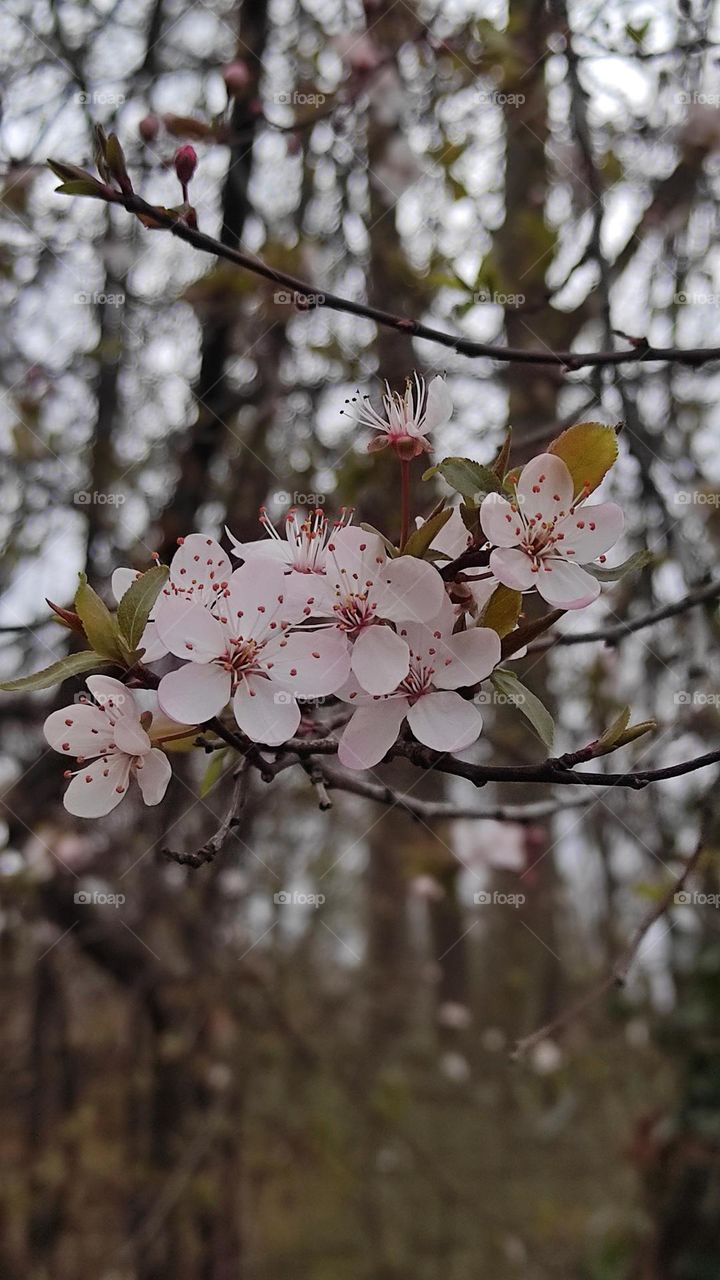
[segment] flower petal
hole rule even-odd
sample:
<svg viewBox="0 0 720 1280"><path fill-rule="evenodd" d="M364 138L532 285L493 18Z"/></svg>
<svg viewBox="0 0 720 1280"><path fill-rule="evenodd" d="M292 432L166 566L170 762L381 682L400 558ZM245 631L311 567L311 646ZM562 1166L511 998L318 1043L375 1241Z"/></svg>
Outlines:
<svg viewBox="0 0 720 1280"><path fill-rule="evenodd" d="M177 656L195 663L205 663L225 652L227 633L216 617L198 601L180 596L164 596L157 606L155 616L158 635L169 651Z"/></svg>
<svg viewBox="0 0 720 1280"><path fill-rule="evenodd" d="M531 558L518 548L499 548L491 552L489 563L491 571L498 581L509 587L517 590L524 591L536 586L538 575L534 570Z"/></svg>
<svg viewBox="0 0 720 1280"><path fill-rule="evenodd" d="M403 721L408 711L408 703L406 698L387 698L374 701L357 709L344 729L339 745L338 760L344 767L357 770L370 768L379 763L396 741Z"/></svg>
<svg viewBox="0 0 720 1280"><path fill-rule="evenodd" d="M393 621L424 621L437 615L441 609L445 592L444 583L438 571L429 563L412 556L402 556L386 563L376 576L375 597L378 615Z"/></svg>
<svg viewBox="0 0 720 1280"><path fill-rule="evenodd" d="M572 610L585 607L596 599L600 592L600 583L578 565L559 558L547 558L542 561L535 583L537 590L546 601L555 607Z"/></svg>
<svg viewBox="0 0 720 1280"><path fill-rule="evenodd" d="M158 690L158 697L161 710L172 719L188 725L200 724L218 714L229 701L231 694L231 675L218 665L212 663L204 665L190 663L162 678Z"/></svg>
<svg viewBox="0 0 720 1280"><path fill-rule="evenodd" d="M372 695L388 694L394 691L408 673L410 653L407 643L388 626L369 626L362 631L353 645L350 665L362 688Z"/></svg>
<svg viewBox="0 0 720 1280"><path fill-rule="evenodd" d="M271 652L272 667L268 670L273 681L277 681L295 695L310 697L323 697L334 693L346 682L350 669L350 649L346 637L334 628L315 631L298 631L284 636L281 646L273 646ZM262 660L267 670L271 664Z"/></svg>
<svg viewBox="0 0 720 1280"><path fill-rule="evenodd" d="M523 525L518 512L504 496L492 492L482 501L480 509L480 520L483 531L489 542L496 547L513 547L523 538Z"/></svg>
<svg viewBox="0 0 720 1280"><path fill-rule="evenodd" d="M460 751L472 744L480 735L483 725L482 716L473 703L465 700L457 692L430 692L419 699L408 711L408 722L417 740L435 750L451 752Z"/></svg>
<svg viewBox="0 0 720 1280"><path fill-rule="evenodd" d="M115 745L119 751L132 756L145 754L151 750L151 743L148 735L138 720L128 715L118 717L115 725L114 734Z"/></svg>
<svg viewBox="0 0 720 1280"><path fill-rule="evenodd" d="M422 431L424 435L433 430L446 424L452 415L453 405L451 394L443 377L438 375L430 382L427 393L427 399Z"/></svg>
<svg viewBox="0 0 720 1280"><path fill-rule="evenodd" d="M302 617L302 609L298 602L290 600L287 593L287 579L285 565L269 560L252 560L235 569L230 578L227 594L217 603L216 610L218 618L226 619L230 634L235 637L251 637L257 640L269 633L271 629L278 629L282 622L297 621ZM309 586L307 595L313 595Z"/></svg>
<svg viewBox="0 0 720 1280"><path fill-rule="evenodd" d="M271 746L279 745L293 737L300 723L301 713L294 696L271 681L254 675L241 683L233 698L233 708L238 726L251 740Z"/></svg>
<svg viewBox="0 0 720 1280"><path fill-rule="evenodd" d="M134 773L135 778L140 788L145 805L152 806L158 804L164 797L172 772L170 763L165 753L154 747L150 752L144 756L141 763L136 766Z"/></svg>
<svg viewBox="0 0 720 1280"><path fill-rule="evenodd" d="M89 703L72 705L54 712L46 720L44 726L44 734L47 741L53 749L64 754L83 757L93 757L108 749L113 741L113 732L109 721L101 709Z"/></svg>
<svg viewBox="0 0 720 1280"><path fill-rule="evenodd" d="M115 600L118 604L123 596L132 584L140 575L139 571L124 567L119 567L113 573L111 579L111 589Z"/></svg>
<svg viewBox="0 0 720 1280"><path fill-rule="evenodd" d="M151 619L146 625L139 643L138 647L144 650L142 662L147 663L154 662L167 655L168 651L167 647L160 638L155 621Z"/></svg>
<svg viewBox="0 0 720 1280"><path fill-rule="evenodd" d="M117 753L94 761L80 770L71 781L64 796L64 808L76 817L95 818L103 816L112 811L120 802L127 791L130 772L130 757L122 753Z"/></svg>
<svg viewBox="0 0 720 1280"><path fill-rule="evenodd" d="M556 538L563 534L558 549L564 557L572 554L573 562L581 565L589 563L607 552L621 536L624 525L624 517L622 509L616 503L606 503L578 507L574 514L559 522L555 531Z"/></svg>
<svg viewBox="0 0 720 1280"><path fill-rule="evenodd" d="M433 684L442 689L454 689L475 684L486 678L500 661L501 653L500 638L496 632L487 627L476 627L453 636L440 647L439 655L441 659L435 673Z"/></svg>
<svg viewBox="0 0 720 1280"><path fill-rule="evenodd" d="M264 538L243 543L233 539L234 545L232 549L232 554L245 561L253 559L271 559L286 565L292 564L292 549L286 540L267 536Z"/></svg>
<svg viewBox="0 0 720 1280"><path fill-rule="evenodd" d="M517 484L517 493L518 503L526 521L539 516L543 520L552 520L561 514L569 511L572 504L574 488L570 472L563 460L553 454L543 453L534 458L523 468Z"/></svg>
<svg viewBox="0 0 720 1280"><path fill-rule="evenodd" d="M179 590L185 592L191 589L196 598L209 605L213 602L217 593L215 589L216 584L229 579L232 572L232 566L229 558L214 538L199 534L191 534L186 537L173 558L170 568L170 582Z"/></svg>

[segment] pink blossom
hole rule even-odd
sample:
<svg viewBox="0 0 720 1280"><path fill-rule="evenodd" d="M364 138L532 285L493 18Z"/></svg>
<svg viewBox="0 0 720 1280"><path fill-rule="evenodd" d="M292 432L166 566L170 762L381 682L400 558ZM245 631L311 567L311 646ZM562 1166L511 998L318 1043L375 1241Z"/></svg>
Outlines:
<svg viewBox="0 0 720 1280"><path fill-rule="evenodd" d="M429 563L409 555L389 560L379 535L351 526L342 529L327 543L326 574L320 581L315 599L305 614L332 618L333 629L352 643L350 665L362 688L370 694L390 693L408 672L410 658L408 644L391 626L377 625L382 621L396 623L426 620L438 613L444 598L444 583L436 569Z"/></svg>
<svg viewBox="0 0 720 1280"><path fill-rule="evenodd" d="M270 520L265 508L261 508L260 521L268 536L262 539L241 543L227 530L225 531L233 544L232 553L248 563L269 558L284 565L288 581L287 586L292 598L305 600L314 575L324 575L328 540L352 520L352 510L342 509L340 517L331 524L321 509L315 509L301 519L294 508L289 510L285 518L285 538L280 534Z"/></svg>
<svg viewBox="0 0 720 1280"><path fill-rule="evenodd" d="M475 685L487 677L500 660L500 641L496 632L487 628L475 628L453 635L454 611L447 597L438 616L426 623L414 623L401 627L399 635L409 646L409 670L391 694L381 697L368 697L355 681L350 683L338 696L358 707L344 729L339 746L339 760L346 768L365 769L376 765L394 744L405 719L418 741L438 751L457 752L471 745L481 733L483 722L481 714L473 702L463 698L457 691L461 687Z"/></svg>
<svg viewBox="0 0 720 1280"><path fill-rule="evenodd" d="M484 533L494 548L490 556L490 569L497 579L509 587L522 591L535 587L548 604L564 609L580 609L595 600L600 590L599 581L581 567L604 555L622 534L623 511L614 503L584 505L582 498L573 500L573 481L567 466L558 456L546 453L532 460L523 470L517 482L516 499L512 502L497 494L489 494L481 505L481 522Z"/></svg>
<svg viewBox="0 0 720 1280"><path fill-rule="evenodd" d="M186 660L186 665L164 677L158 689L160 705L168 715L188 723L200 724L218 714L231 698L238 727L254 741L277 746L294 735L301 718L296 696L317 697L333 694L346 680L350 666L347 642L338 632L290 631L302 615L300 604L287 597L284 566L267 561L260 567L256 561L235 569L218 594L206 587L204 601L195 593L185 599L178 594L167 597L156 621L161 638L171 653ZM312 597L305 597L304 608L312 608Z"/></svg>
<svg viewBox="0 0 720 1280"><path fill-rule="evenodd" d="M452 410L452 400L443 377L436 375L427 389L424 379L415 374L414 381L409 379L404 394L392 391L387 383L381 412L374 409L365 395L362 404L345 411L361 425L369 427L380 434L368 444L368 452L375 452L390 446L404 459L409 459L429 450L428 433L448 423Z"/></svg>
<svg viewBox="0 0 720 1280"><path fill-rule="evenodd" d="M77 816L91 818L105 815L116 807L127 792L131 777L137 781L145 804L156 805L163 799L171 774L171 768L165 753L153 746L156 735L154 722L148 732L141 722L142 711L129 690L117 680L102 674L87 678L87 686L96 701L82 701L52 713L44 724L45 737L52 748L62 753L75 756L80 767L74 774L67 773L72 779L64 797L65 809Z"/></svg>

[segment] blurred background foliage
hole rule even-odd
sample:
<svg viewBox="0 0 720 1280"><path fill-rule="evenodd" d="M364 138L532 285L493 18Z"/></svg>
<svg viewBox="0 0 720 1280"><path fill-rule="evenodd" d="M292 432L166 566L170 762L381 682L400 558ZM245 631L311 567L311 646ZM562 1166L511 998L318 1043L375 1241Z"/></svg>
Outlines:
<svg viewBox="0 0 720 1280"><path fill-rule="evenodd" d="M342 409L347 396L401 386L411 370L447 373L457 410L437 449L490 461L511 422L517 463L574 420L623 421L620 462L607 489L627 510L626 554L647 545L654 561L566 626L584 629L670 602L713 575L719 540L717 367L651 363L578 370L467 359L350 316L297 309L286 294L100 204L56 196L45 156L89 164L94 121L118 131L139 190L156 203L177 203L173 150L192 140L201 158L191 192L202 228L316 284L478 339L534 349L610 348L631 334L659 345L719 345L720 42L717 7L706 0L410 3L400 0L12 0L0 13L3 83L0 287L6 318L1 344L0 650L7 675L45 665L67 639L46 617L44 596L68 604L81 569L107 598L111 569L171 555L178 536L196 529L256 538L259 505L280 519L288 504L357 505L366 521L392 529L398 506L391 460L372 458ZM79 687L72 682L56 695L2 695L3 818L0 1020L1 1273L10 1280L477 1280L714 1280L720 1272L720 950L716 907L681 903L649 933L627 986L513 1063L512 1043L555 1015L607 971L638 920L696 844L700 801L714 802L709 770L642 793L607 792L537 823L424 820L339 792L324 813L306 775L287 769L269 789L256 780L239 830L216 862L192 872L162 854L202 845L227 807L228 778L197 796L206 760L185 755L159 809L123 808L96 825L71 820L61 806L63 761L45 748L41 721ZM622 752L623 764L667 764L718 744L717 607L709 604L612 645L566 647L518 662L521 677L554 709L559 752L585 745L629 703L635 720L655 716L659 732ZM545 753L510 706L489 706L478 760L539 762ZM419 797L477 803L471 788L393 766L379 775ZM712 815L698 889L717 891L716 818ZM507 786L478 799L518 804L549 797ZM479 890L524 894L522 906L476 904ZM438 499L416 467L415 507L425 515ZM322 894L320 907L278 904L280 891Z"/></svg>

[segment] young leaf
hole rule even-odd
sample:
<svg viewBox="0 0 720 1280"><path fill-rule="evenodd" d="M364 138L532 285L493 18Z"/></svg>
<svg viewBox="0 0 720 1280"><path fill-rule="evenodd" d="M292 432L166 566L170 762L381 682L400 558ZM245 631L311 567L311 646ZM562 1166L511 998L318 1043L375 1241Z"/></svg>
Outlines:
<svg viewBox="0 0 720 1280"><path fill-rule="evenodd" d="M540 618L532 620L506 636L502 641L502 657L506 658L511 656L549 629L556 622L564 615L565 610L553 610Z"/></svg>
<svg viewBox="0 0 720 1280"><path fill-rule="evenodd" d="M607 749L612 749L618 742L627 728L630 717L630 708L626 705L616 718L603 733L598 740L598 746Z"/></svg>
<svg viewBox="0 0 720 1280"><path fill-rule="evenodd" d="M134 581L122 597L118 606L117 621L122 636L132 650L136 649L139 644L155 602L168 576L169 569L163 565L154 565Z"/></svg>
<svg viewBox="0 0 720 1280"><path fill-rule="evenodd" d="M222 775L228 763L227 756L229 748L225 747L213 753L199 786L198 794L200 798L204 798L209 792Z"/></svg>
<svg viewBox="0 0 720 1280"><path fill-rule="evenodd" d="M512 632L518 621L522 606L522 593L500 584L493 592L487 603L479 621L480 626L491 628L502 638Z"/></svg>
<svg viewBox="0 0 720 1280"><path fill-rule="evenodd" d="M0 683L0 690L11 692L20 691L30 691L48 688L73 676L80 675L87 671L102 669L113 664L100 654L91 650L85 650L77 653L70 654L42 670L27 676Z"/></svg>
<svg viewBox="0 0 720 1280"><path fill-rule="evenodd" d="M609 567L602 566L595 564L589 564L585 567L599 582L614 582L620 580L629 573L639 570L653 561L652 553L646 549L637 552L620 565Z"/></svg>
<svg viewBox="0 0 720 1280"><path fill-rule="evenodd" d="M492 464L492 470L498 478L502 481L507 467L511 447L512 437L512 429L508 427L504 442Z"/></svg>
<svg viewBox="0 0 720 1280"><path fill-rule="evenodd" d="M79 585L75 598L75 609L83 625L86 636L95 651L105 657L123 661L123 655L118 639L117 620L97 594L88 583L86 575L81 572Z"/></svg>
<svg viewBox="0 0 720 1280"><path fill-rule="evenodd" d="M548 446L548 452L560 457L573 477L575 497L583 491L589 493L596 489L618 457L617 433L615 427L597 422L578 423L565 431Z"/></svg>
<svg viewBox="0 0 720 1280"><path fill-rule="evenodd" d="M432 516L411 533L406 543L401 549L402 554L422 558L435 537L449 520L452 514L452 508L447 508Z"/></svg>
<svg viewBox="0 0 720 1280"><path fill-rule="evenodd" d="M426 471L423 476L423 481L439 473L451 487L467 500L481 499L491 492L502 492L503 486L493 470L470 459L459 457L448 457Z"/></svg>
<svg viewBox="0 0 720 1280"><path fill-rule="evenodd" d="M547 749L552 750L554 734L554 723L551 715L539 699L527 689L513 672L498 668L492 674L491 681L498 692L504 695L517 707L530 723Z"/></svg>

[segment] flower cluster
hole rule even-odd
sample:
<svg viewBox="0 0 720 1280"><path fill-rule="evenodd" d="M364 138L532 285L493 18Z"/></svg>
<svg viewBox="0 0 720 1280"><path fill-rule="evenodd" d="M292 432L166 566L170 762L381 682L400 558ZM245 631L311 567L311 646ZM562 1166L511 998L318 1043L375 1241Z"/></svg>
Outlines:
<svg viewBox="0 0 720 1280"><path fill-rule="evenodd" d="M579 424L520 470L507 471L509 440L491 466L460 458L445 458L425 475L439 474L459 495L411 526L406 515L408 461L429 449L428 434L446 424L452 408L443 378L426 385L417 376L402 395L387 389L382 412L361 403L355 414L358 424L376 433L368 449L391 446L402 470L403 526L398 543L353 521L353 513L344 509L334 523L320 510L288 512L282 533L261 510L262 539L240 542L227 530L229 553L212 537L194 532L182 540L168 568L116 569L111 585L118 609L113 614L83 579L72 610L53 606L63 622L85 634L93 649L5 687L43 687L69 674L108 665L124 669L124 680L98 673L87 679L88 695L48 716L44 732L51 747L78 760L64 802L71 813L92 818L115 808L135 780L145 804L160 802L172 774L166 750L194 744L199 728L241 751L276 750L307 732L336 734L339 763L350 770L374 769L404 734L436 752L455 753L471 747L482 731L480 684L489 678L522 688L514 672L503 670L501 660L524 654L524 596L533 590L557 611L580 609L596 599L601 586L594 568L622 533L622 512L615 504L586 501L615 460L615 430L600 424ZM335 703L334 727L324 729L318 703Z"/></svg>

